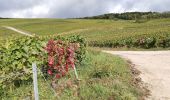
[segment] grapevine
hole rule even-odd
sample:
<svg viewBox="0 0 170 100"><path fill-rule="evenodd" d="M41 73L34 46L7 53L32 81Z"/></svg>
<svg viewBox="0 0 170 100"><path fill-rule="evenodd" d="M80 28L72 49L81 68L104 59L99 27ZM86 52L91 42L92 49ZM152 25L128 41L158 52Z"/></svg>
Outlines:
<svg viewBox="0 0 170 100"><path fill-rule="evenodd" d="M74 68L75 66L75 51L78 49L79 45L75 43L68 43L64 42L61 40L56 41L52 40L49 40L45 48L46 52L47 50L48 58L48 68L47 72L49 75L54 77L55 78L59 79L67 74L70 68Z"/></svg>

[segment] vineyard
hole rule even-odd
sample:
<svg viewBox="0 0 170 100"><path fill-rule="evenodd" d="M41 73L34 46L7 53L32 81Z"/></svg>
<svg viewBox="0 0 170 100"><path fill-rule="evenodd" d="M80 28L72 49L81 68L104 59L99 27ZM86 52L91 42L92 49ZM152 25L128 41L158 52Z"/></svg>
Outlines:
<svg viewBox="0 0 170 100"><path fill-rule="evenodd" d="M86 51L86 44L85 39L79 36L72 36L68 38L63 37L59 36L44 36L40 37L22 37L9 39L1 42L0 49L0 59L1 57L0 64L1 62L0 69L1 80L0 89L1 87L0 94L1 98L5 100L12 99L16 100L28 98L32 99L34 98L33 94L32 77L32 70L31 63L36 62L39 69L41 70L38 75L39 90L40 94L40 98L44 100L45 99L56 100L56 98L65 99L78 99L82 98L87 99L105 99L109 98L126 99L126 98L131 99L140 98L143 96L142 91L133 86L133 84L129 84L129 82L132 82L133 78L131 77L131 73L126 62L120 58L115 56L115 57L99 52L100 51L90 50ZM61 74L59 74L56 68L63 68L60 65L54 66L54 63L64 65L64 61L59 59L64 59L66 56L66 62L65 71L67 72L70 65L70 69L72 69L74 63L77 69L80 80L79 82L75 81L73 70L68 71L70 73L66 73L61 70ZM59 79L56 90L57 96L52 92L48 85L51 79L54 80L52 77L56 77L57 81ZM70 43L76 45L75 54L75 62L68 57L73 57L72 54L73 51L71 50ZM56 58L51 58L55 55L59 55L57 53L60 55ZM47 83L44 81L44 76L48 80ZM57 59L59 60L51 60L53 59ZM62 61L60 63L57 61ZM40 74L43 73L43 76ZM64 86L61 84L65 84ZM111 96L114 95L114 97Z"/></svg>
<svg viewBox="0 0 170 100"><path fill-rule="evenodd" d="M132 20L114 20L70 19L0 19L0 26L11 26L15 28L30 32L30 33L35 34L35 37L27 37L11 30L5 29L4 27L0 27L0 97L4 100L18 100L28 98L33 99L32 72L32 63L36 62L38 69L38 82L40 99L45 100L55 100L58 98L63 100L68 99L93 99L93 100L113 98L117 100L131 100L142 99L145 94L142 89L135 84L131 71L127 62L116 56L111 56L96 50L92 47L126 48L142 48L146 49L157 48L170 48L170 18L165 18L163 19L156 19L141 23L137 23ZM52 88L56 89L57 96L52 92L47 83L52 84L54 80L58 82L57 87L54 83ZM75 80L74 72L73 70L76 66L79 80Z"/></svg>
<svg viewBox="0 0 170 100"><path fill-rule="evenodd" d="M169 33L165 33L159 32L158 33L148 34L137 35L132 37L133 36L120 36L112 40L95 41L91 41L87 44L89 44L89 46L96 47L101 47L118 48L122 47L129 48L143 48L147 49L152 48L166 48L170 47L170 35Z"/></svg>
<svg viewBox="0 0 170 100"><path fill-rule="evenodd" d="M86 39L89 45L89 46L108 47L129 47L146 48L144 49L151 48L165 48L169 47L170 24L170 20L169 18L166 18L162 19L157 19L149 20L145 22L141 23L137 23L132 20L116 20L118 21L112 20L103 20L97 19L99 20L88 19L90 20L84 19L19 19L21 20L15 19L1 19L1 21L0 25L7 25L30 32L33 34L40 35L40 36L47 35L61 35L63 36L80 35ZM4 38L13 35L17 34L17 33L10 30L4 29L6 28L1 27L0 34L0 36Z"/></svg>
<svg viewBox="0 0 170 100"><path fill-rule="evenodd" d="M30 81L32 78L32 69L31 67L33 62L37 62L35 63L41 68L47 65L48 57L47 58L47 53L45 52L45 48L46 44L49 39L52 39L60 41L64 41L68 44L69 43L76 43L80 44L78 49L76 49L76 59L75 64L80 64L85 56L85 49L86 45L84 39L78 36L73 36L68 38L64 38L57 36L59 37L54 38L50 37L32 37L34 38L29 37L25 37L10 39L3 41L0 46L0 59L1 57L0 64L1 62L0 69L1 84L0 86L1 90L0 92L2 97L2 94L6 94L7 95L5 91L4 93L4 90L8 90L9 88L13 88L20 85L19 82ZM63 46L64 47L66 44L63 45Z"/></svg>

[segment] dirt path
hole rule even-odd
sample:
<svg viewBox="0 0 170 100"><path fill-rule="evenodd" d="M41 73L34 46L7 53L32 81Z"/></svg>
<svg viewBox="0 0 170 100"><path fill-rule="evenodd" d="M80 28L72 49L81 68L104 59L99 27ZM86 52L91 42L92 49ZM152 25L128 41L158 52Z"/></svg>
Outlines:
<svg viewBox="0 0 170 100"><path fill-rule="evenodd" d="M151 91L151 96L146 100L170 100L170 51L102 51L105 52L110 53L116 55L118 55L124 58L131 60L132 63L135 64L137 69L141 71L141 72L140 76L145 84L146 82L148 86L150 91Z"/></svg>
<svg viewBox="0 0 170 100"><path fill-rule="evenodd" d="M10 30L17 32L21 34L33 37L34 36L29 33L19 29L13 28L15 27L7 26L1 26L3 27Z"/></svg>

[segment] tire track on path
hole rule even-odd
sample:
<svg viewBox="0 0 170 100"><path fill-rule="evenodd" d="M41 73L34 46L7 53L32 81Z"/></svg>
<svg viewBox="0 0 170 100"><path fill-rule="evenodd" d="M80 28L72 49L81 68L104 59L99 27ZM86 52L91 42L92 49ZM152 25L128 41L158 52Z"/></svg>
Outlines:
<svg viewBox="0 0 170 100"><path fill-rule="evenodd" d="M16 32L27 36L34 37L34 35L33 35L29 32L24 31L20 29L17 29L13 27L9 26L1 26L5 28Z"/></svg>

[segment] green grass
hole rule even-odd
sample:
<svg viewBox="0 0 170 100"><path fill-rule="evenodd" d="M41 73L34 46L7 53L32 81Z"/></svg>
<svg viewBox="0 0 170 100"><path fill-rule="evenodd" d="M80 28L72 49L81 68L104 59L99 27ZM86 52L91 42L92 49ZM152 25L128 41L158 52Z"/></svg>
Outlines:
<svg viewBox="0 0 170 100"><path fill-rule="evenodd" d="M130 70L126 61L118 57L92 50L88 50L86 60L85 60L83 65L79 66L78 67L78 73L80 80L81 78L80 85L79 96L74 96L72 91L68 88L65 88L61 95L59 97L60 100L69 100L69 99L73 100L77 100L81 99L86 100L106 100L110 98L117 100L137 100L141 97L142 93L142 91L132 84L132 78ZM33 93L33 89L32 82L29 83L21 85L21 87L14 89L12 89L8 91L9 95L3 97L3 100L18 100L30 97L32 97ZM38 77L40 99L43 100L56 100L56 98L42 77ZM62 79L62 82L67 80L66 79Z"/></svg>

